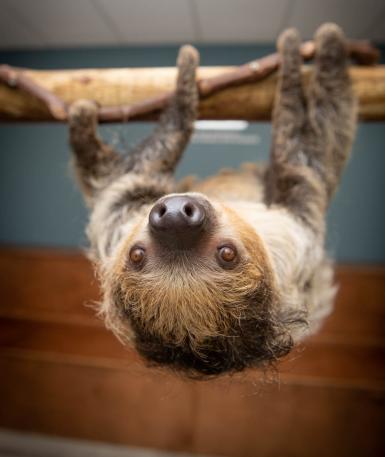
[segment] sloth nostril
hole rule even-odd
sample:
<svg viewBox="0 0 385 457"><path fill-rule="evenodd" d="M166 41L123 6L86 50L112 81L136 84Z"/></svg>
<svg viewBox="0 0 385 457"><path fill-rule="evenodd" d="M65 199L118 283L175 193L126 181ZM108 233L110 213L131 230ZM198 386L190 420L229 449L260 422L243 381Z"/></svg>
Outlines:
<svg viewBox="0 0 385 457"><path fill-rule="evenodd" d="M166 214L167 209L165 204L162 204L160 207L158 212L159 216L160 217L164 216L165 212Z"/></svg>
<svg viewBox="0 0 385 457"><path fill-rule="evenodd" d="M194 206L189 203L186 203L183 208L183 210L186 216L191 217L193 216L194 212Z"/></svg>

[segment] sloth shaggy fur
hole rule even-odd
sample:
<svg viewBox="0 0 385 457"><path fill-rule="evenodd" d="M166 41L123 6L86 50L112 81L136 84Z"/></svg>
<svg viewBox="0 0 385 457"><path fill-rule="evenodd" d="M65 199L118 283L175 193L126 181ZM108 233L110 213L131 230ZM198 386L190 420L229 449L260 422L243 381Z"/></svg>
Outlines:
<svg viewBox="0 0 385 457"><path fill-rule="evenodd" d="M177 183L172 174L191 136L198 109L196 74L199 58L197 51L190 46L182 47L179 54L176 92L152 134L132 151L122 154L103 142L97 134L97 107L92 101L80 100L71 105L69 127L76 173L90 211L90 219L87 231L90 242L90 256L100 277L103 295L99 311L108 326L123 343L131 345L151 364L167 367L192 377L204 378L254 367L267 367L286 355L296 343L317 330L331 310L335 292L333 269L324 249L325 213L338 184L350 151L356 125L356 104L349 79L346 43L342 32L335 24L323 24L315 35L316 55L311 81L305 92L301 76L300 37L294 29L284 30L277 42L281 63L272 122L272 144L269 164L245 164L238 170L225 170L201 182L188 178ZM205 216L193 238L190 226L180 231L169 222L169 233L160 231L151 218L162 207L163 214L171 203L182 202L189 211L184 218L199 210Z"/></svg>

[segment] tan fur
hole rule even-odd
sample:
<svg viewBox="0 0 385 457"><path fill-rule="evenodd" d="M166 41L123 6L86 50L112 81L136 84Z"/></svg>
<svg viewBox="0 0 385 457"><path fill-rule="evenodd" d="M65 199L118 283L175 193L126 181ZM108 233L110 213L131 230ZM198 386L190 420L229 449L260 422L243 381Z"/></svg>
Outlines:
<svg viewBox="0 0 385 457"><path fill-rule="evenodd" d="M218 175L212 176L202 181L196 181L191 184L188 190L202 193L211 198L226 201L240 200L251 201L262 201L264 198L264 190L263 179L265 168L261 165L246 163L242 163L240 170L227 169L219 171Z"/></svg>

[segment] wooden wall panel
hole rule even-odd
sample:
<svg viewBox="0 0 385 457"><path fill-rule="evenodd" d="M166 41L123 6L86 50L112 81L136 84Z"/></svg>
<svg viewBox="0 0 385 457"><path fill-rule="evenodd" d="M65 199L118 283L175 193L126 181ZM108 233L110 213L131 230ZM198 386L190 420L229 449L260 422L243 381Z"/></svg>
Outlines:
<svg viewBox="0 0 385 457"><path fill-rule="evenodd" d="M384 396L382 390L294 383L262 387L247 380L237 379L196 384L182 381L160 373L156 377L134 367L129 373L116 369L105 369L24 358L1 357L0 370L8 375L1 382L2 406L0 410L0 425L58 435L174 450L180 450L237 457L272 456L306 456L310 455L335 456L358 456L381 455L384 443L382 431L383 423Z"/></svg>
<svg viewBox="0 0 385 457"><path fill-rule="evenodd" d="M99 298L98 284L88 260L78 251L42 249L29 249L5 248L0 250L0 288L2 295L0 315L43 320L65 322L78 322L99 325L98 321L85 305L91 306L93 302Z"/></svg>
<svg viewBox="0 0 385 457"><path fill-rule="evenodd" d="M3 248L0 254L0 426L66 436L234 457L277 456L348 456L381 455L385 449L381 429L385 420L384 410L385 392L385 267L365 266L342 266L337 268L340 287L335 310L320 333L292 352L279 368L279 373L265 375L257 371L209 382L186 381L163 371L146 368L135 352L123 347L84 304L98 297L98 287L88 262L80 253L56 250L16 249Z"/></svg>
<svg viewBox="0 0 385 457"><path fill-rule="evenodd" d="M0 426L79 438L105 441L174 450L181 450L192 447L192 414L194 409L192 392L188 383L184 383L165 375L151 376L140 367L132 366L129 372L116 369L92 367L81 364L66 363L61 360L37 360L33 357L0 357L0 371L3 375L0 385L1 404L0 413Z"/></svg>
<svg viewBox="0 0 385 457"><path fill-rule="evenodd" d="M115 360L119 363L128 358L131 360L136 357L133 351L122 345L114 335L103 327L81 325L53 322L16 319L8 318L0 318L0 347L4 350L6 348L19 350L29 352L35 352L60 355L73 356L80 356L84 358L105 359Z"/></svg>
<svg viewBox="0 0 385 457"><path fill-rule="evenodd" d="M384 398L379 391L316 385L291 384L281 384L279 389L272 387L261 391L257 386L252 390L251 386L238 384L224 390L214 385L198 386L197 431L195 442L195 450L203 453L225 455L237 457L272 456L298 457L313 456L331 457L344 456L380 456L385 442L382 434Z"/></svg>
<svg viewBox="0 0 385 457"><path fill-rule="evenodd" d="M384 341L385 305L385 267L375 266L339 266L337 269L336 279L339 289L333 315L326 322L322 330L318 335L319 340L341 341L345 342L348 341L362 343L374 343Z"/></svg>
<svg viewBox="0 0 385 457"><path fill-rule="evenodd" d="M132 363L143 365L138 355L132 349L122 346L112 333L101 327L75 325L6 318L1 318L0 323L0 347L2 353L13 354L32 354L36 357L62 359L68 361L81 361L88 365L103 367L113 367L121 369L130 369ZM309 340L291 353L279 367L280 377L285 380L316 378L333 382L343 382L350 385L377 385L385 381L385 345L338 344L326 342L322 343L313 340Z"/></svg>

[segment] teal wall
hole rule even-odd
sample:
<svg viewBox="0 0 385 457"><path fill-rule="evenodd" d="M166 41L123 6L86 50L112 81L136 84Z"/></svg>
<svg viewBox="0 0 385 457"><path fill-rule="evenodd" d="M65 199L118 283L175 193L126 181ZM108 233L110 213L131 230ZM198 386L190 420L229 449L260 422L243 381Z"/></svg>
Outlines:
<svg viewBox="0 0 385 457"><path fill-rule="evenodd" d="M11 244L72 247L87 245L83 233L87 215L79 193L71 177L66 126L51 124L0 124L0 243ZM361 262L385 262L385 123L380 123L360 124L353 150L353 156L348 166L339 191L330 209L329 215L328 248L340 261ZM177 48L170 46L161 48L151 47L93 49L0 53L0 63L41 69L60 68L146 66L169 66L174 64ZM243 161L253 161L267 158L270 145L270 126L267 122L250 125L247 133L255 133L261 138L257 146L224 144L208 145L194 144L189 147L178 169L178 176L192 173L201 177L206 176L225 166L236 166ZM272 51L272 46L206 46L200 48L202 65L240 64ZM133 145L151 129L152 124L139 124L119 125L102 127L103 135L108 138L120 137L120 143L127 145Z"/></svg>

